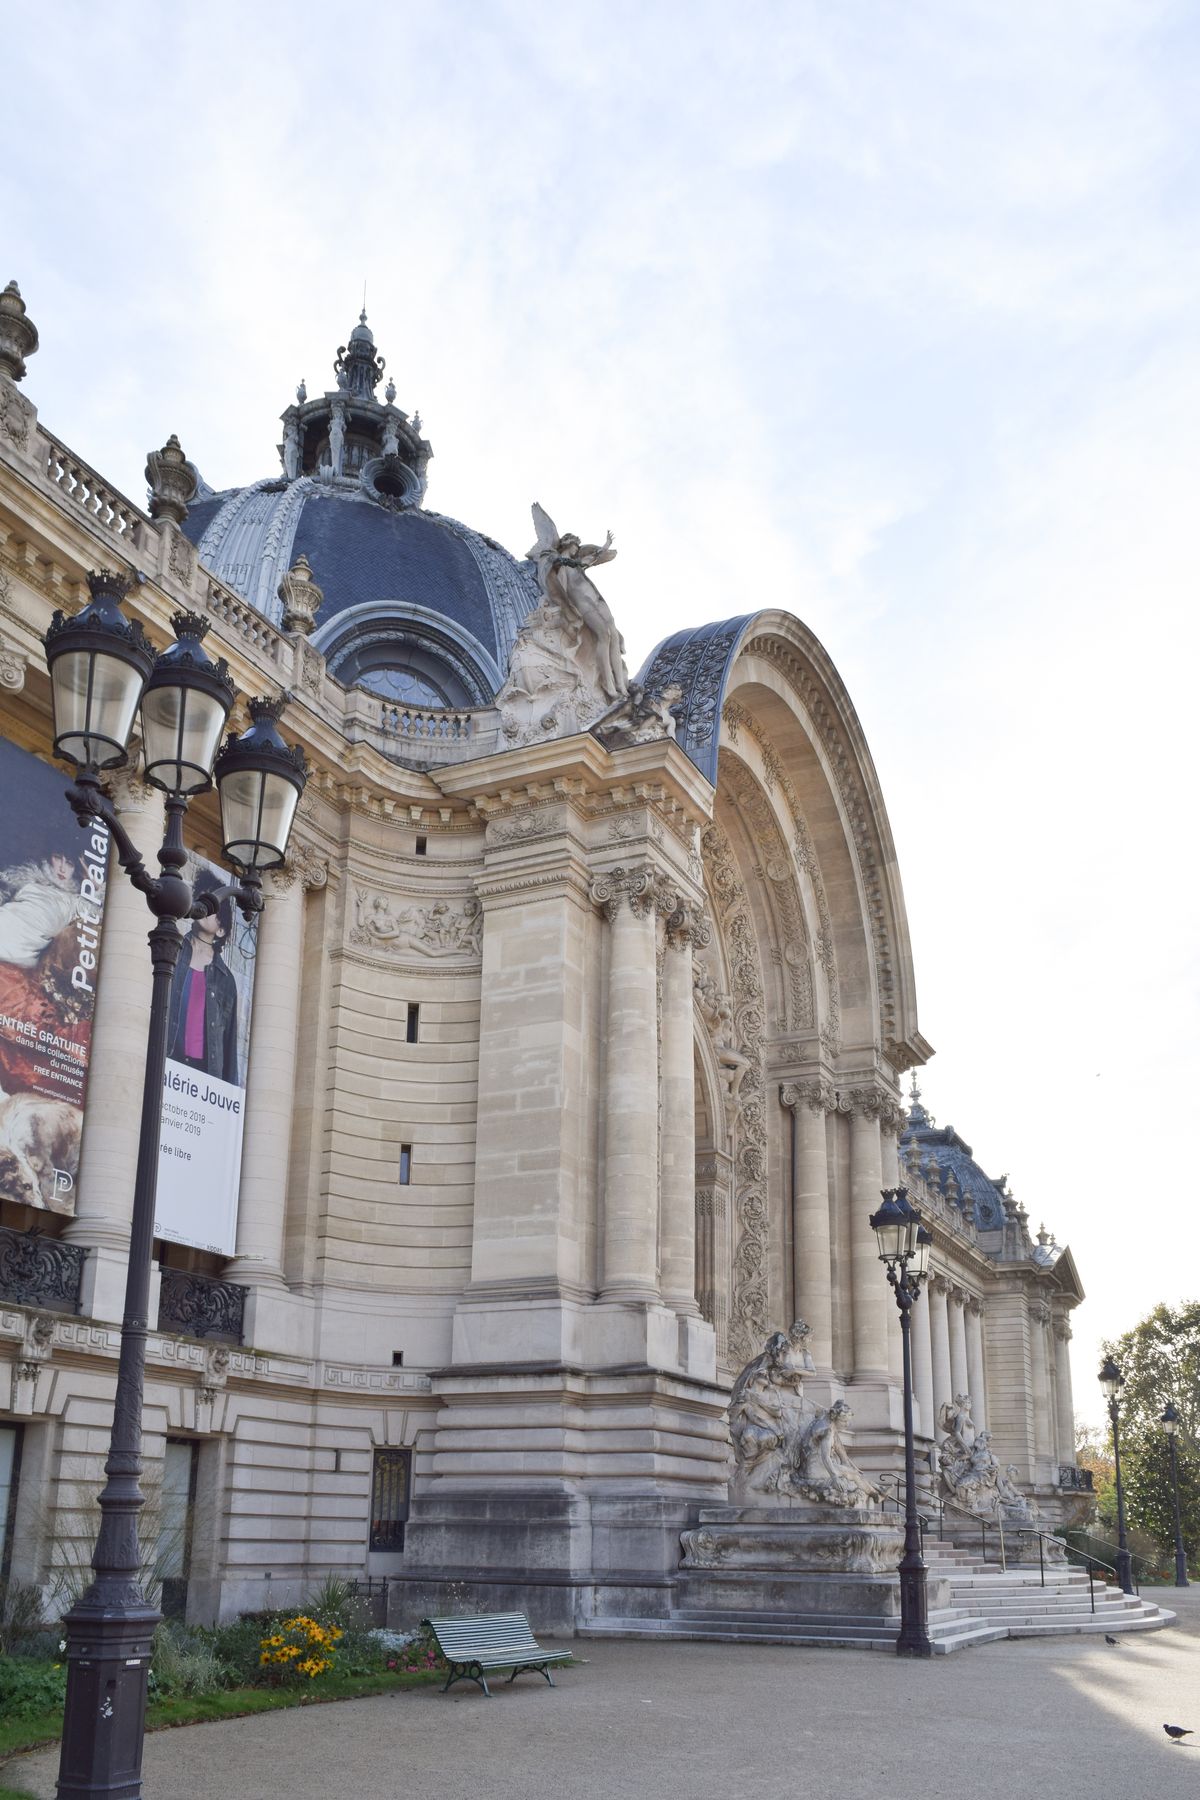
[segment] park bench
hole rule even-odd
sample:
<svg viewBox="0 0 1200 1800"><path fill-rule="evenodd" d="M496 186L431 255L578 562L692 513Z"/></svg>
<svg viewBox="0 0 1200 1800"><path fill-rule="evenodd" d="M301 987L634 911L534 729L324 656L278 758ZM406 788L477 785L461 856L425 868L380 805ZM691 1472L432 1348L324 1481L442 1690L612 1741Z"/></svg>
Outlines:
<svg viewBox="0 0 1200 1800"><path fill-rule="evenodd" d="M474 1680L486 1696L491 1697L486 1677L490 1671L510 1670L509 1684L522 1672L541 1672L550 1686L554 1686L549 1664L571 1661L571 1651L545 1651L534 1638L526 1615L519 1613L450 1618L426 1618L421 1625L430 1630L449 1665L449 1675L442 1692L461 1679Z"/></svg>

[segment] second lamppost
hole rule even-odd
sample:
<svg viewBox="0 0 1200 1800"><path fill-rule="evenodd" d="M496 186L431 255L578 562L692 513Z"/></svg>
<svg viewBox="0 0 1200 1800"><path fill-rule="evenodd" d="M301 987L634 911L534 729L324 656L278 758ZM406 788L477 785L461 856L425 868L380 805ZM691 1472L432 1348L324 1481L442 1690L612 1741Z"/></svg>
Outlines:
<svg viewBox="0 0 1200 1800"><path fill-rule="evenodd" d="M1188 1588L1187 1561L1182 1535L1181 1516L1178 1483L1177 1452L1178 1414L1172 1402L1168 1404L1163 1413L1161 1422L1169 1441L1175 1536L1175 1586Z"/></svg>
<svg viewBox="0 0 1200 1800"><path fill-rule="evenodd" d="M82 828L105 827L122 869L146 899L154 923L149 933L153 979L125 1298L113 1419L92 1567L95 1578L66 1616L67 1682L58 1789L59 1800L138 1800L151 1639L159 1614L142 1590L138 1519L145 1500L140 1486L143 1393L163 1088L172 980L182 945L180 921L203 918L232 896L248 921L262 908L261 873L282 864L306 773L302 753L285 745L274 727L281 701L250 701L252 726L216 752L236 694L225 663L211 661L202 646L208 621L186 611L173 617L178 642L157 656L138 625L120 610L127 582L103 570L88 577L91 601L76 617L56 613L44 641L51 678L55 754L75 765L75 781L66 796ZM101 783L102 771L122 765L140 706L145 780L165 792L167 821L157 874L150 874ZM196 896L184 873L183 821L190 799L211 787L214 775L219 794L224 852L241 879L218 893Z"/></svg>
<svg viewBox="0 0 1200 1800"><path fill-rule="evenodd" d="M903 1353L903 1398L905 1446L905 1550L899 1565L901 1621L896 1654L910 1656L931 1656L932 1646L928 1631L927 1571L922 1551L919 1513L917 1509L911 1349L911 1310L919 1295L923 1278L927 1275L932 1238L921 1223L919 1213L909 1204L905 1188L882 1190L883 1206L869 1218L875 1232L880 1260L884 1263L900 1312Z"/></svg>
<svg viewBox="0 0 1200 1800"><path fill-rule="evenodd" d="M1107 1402L1113 1438L1118 1527L1118 1548L1116 1570L1119 1585L1126 1594L1134 1592L1132 1577L1132 1558L1128 1548L1120 1456L1119 1431L1119 1391L1124 1379L1112 1357L1107 1356L1098 1377Z"/></svg>

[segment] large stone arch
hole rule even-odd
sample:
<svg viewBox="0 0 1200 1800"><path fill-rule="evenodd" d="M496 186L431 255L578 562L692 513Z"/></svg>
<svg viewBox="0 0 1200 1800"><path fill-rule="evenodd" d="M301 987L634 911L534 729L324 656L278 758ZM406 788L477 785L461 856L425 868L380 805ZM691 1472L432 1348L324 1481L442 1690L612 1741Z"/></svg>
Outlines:
<svg viewBox="0 0 1200 1800"><path fill-rule="evenodd" d="M744 758L747 738L755 744L760 776L794 832L793 854L812 879L818 965L837 1018L836 1035L828 1018L823 1048L827 1059L848 1053L860 1067L870 1059L883 1057L894 1075L926 1059L930 1049L918 1032L910 942L893 840L873 762L855 709L827 653L807 626L784 612L771 610L672 635L654 650L639 677L652 695L674 680L684 686L678 741L722 794L721 753L729 749Z"/></svg>

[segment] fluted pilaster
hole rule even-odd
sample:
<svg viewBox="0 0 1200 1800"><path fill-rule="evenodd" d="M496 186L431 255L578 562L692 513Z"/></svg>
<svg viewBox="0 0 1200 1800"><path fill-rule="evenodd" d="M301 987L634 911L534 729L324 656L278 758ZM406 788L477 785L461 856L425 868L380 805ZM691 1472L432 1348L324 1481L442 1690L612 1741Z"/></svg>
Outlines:
<svg viewBox="0 0 1200 1800"><path fill-rule="evenodd" d="M656 879L652 870L621 868L599 877L592 887L592 899L603 908L610 924L605 1081L605 1166L602 1237L602 1298L613 1300L653 1301L658 1298L658 1079L656 932Z"/></svg>
<svg viewBox="0 0 1200 1800"><path fill-rule="evenodd" d="M793 1214L793 1268L795 1310L811 1327L810 1349L817 1367L824 1370L832 1365L832 1293L830 1205L826 1118L836 1108L836 1098L830 1085L820 1079L785 1085L781 1090L782 1104L790 1110L794 1121Z"/></svg>

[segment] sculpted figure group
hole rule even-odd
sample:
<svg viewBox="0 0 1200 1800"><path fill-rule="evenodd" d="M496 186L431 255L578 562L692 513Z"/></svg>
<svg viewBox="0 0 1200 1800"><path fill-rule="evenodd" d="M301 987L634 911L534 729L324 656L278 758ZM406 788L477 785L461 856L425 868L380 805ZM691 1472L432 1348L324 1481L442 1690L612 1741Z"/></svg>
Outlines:
<svg viewBox="0 0 1200 1800"><path fill-rule="evenodd" d="M861 1508L880 1504L882 1496L851 1459L843 1436L852 1413L843 1400L826 1409L818 1408L804 1397L804 1375L815 1368L807 1344L810 1328L798 1319L788 1333L776 1332L767 1341L763 1351L744 1368L735 1382L729 1405L729 1424L735 1459L734 1493L738 1501L779 1501Z"/></svg>
<svg viewBox="0 0 1200 1800"><path fill-rule="evenodd" d="M959 1394L940 1408L938 1424L944 1436L938 1452L941 1478L948 1495L959 1505L973 1511L1026 1520L1032 1516L1029 1501L1015 1486L1016 1466L1011 1464L1003 1471L991 1447L991 1434L986 1430L976 1430L971 1415L971 1401L969 1395Z"/></svg>

